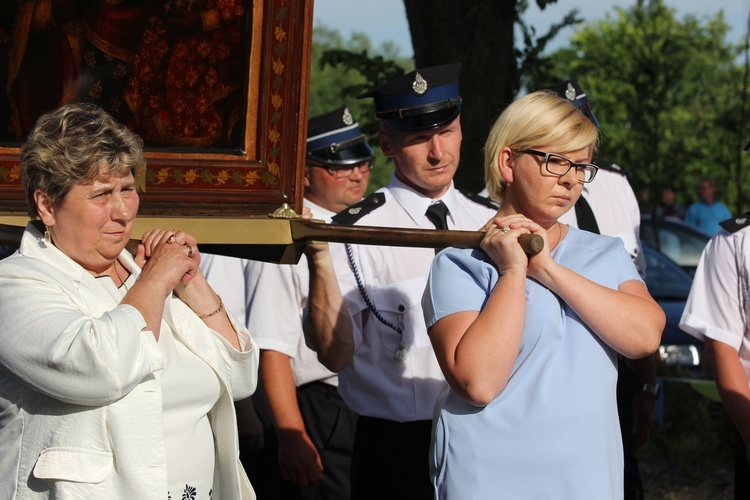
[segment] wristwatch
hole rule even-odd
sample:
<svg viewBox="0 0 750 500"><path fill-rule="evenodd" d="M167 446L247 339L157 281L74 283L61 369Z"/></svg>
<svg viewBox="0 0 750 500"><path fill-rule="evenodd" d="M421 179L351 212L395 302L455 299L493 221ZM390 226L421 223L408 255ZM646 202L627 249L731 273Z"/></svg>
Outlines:
<svg viewBox="0 0 750 500"><path fill-rule="evenodd" d="M641 387L642 391L652 395L653 397L658 399L660 394L661 389L661 385L658 383L652 384L644 383Z"/></svg>

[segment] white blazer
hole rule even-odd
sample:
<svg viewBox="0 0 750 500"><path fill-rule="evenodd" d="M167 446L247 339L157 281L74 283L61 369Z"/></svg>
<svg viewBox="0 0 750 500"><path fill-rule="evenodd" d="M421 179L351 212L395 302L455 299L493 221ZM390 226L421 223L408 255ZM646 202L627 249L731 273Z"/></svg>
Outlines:
<svg viewBox="0 0 750 500"><path fill-rule="evenodd" d="M117 304L91 274L52 245L45 244L39 231L28 224L18 253L0 262L0 499L166 499L167 471L164 443L160 373L165 364L156 342L140 313L133 306ZM216 470L213 500L255 499L255 494L239 461L238 438L233 401L253 394L257 383L258 349L244 326L231 319L246 350L239 353L225 339L205 325L180 299L168 297L163 318L190 350L215 370L222 387L222 394L209 416L216 443ZM141 271L126 250L120 258L136 276Z"/></svg>

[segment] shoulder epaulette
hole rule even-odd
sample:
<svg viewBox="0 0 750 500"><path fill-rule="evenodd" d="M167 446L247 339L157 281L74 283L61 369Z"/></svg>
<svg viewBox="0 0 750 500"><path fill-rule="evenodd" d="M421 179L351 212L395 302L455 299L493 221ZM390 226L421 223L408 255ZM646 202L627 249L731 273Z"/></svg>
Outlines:
<svg viewBox="0 0 750 500"><path fill-rule="evenodd" d="M750 212L747 212L739 216L731 218L720 222L720 226L722 227L730 233L734 233L750 225Z"/></svg>
<svg viewBox="0 0 750 500"><path fill-rule="evenodd" d="M460 193L468 199L473 202L484 206L490 208L494 209L498 209L500 205L498 202L489 198L469 191L459 190Z"/></svg>
<svg viewBox="0 0 750 500"><path fill-rule="evenodd" d="M620 174L626 177L628 174L626 169L622 166L618 164L604 160L598 159L593 159L592 163L599 167L601 169L609 171Z"/></svg>
<svg viewBox="0 0 750 500"><path fill-rule="evenodd" d="M343 210L334 216L332 220L338 224L347 225L352 225L365 215L370 213L385 204L386 199L385 194L376 192L374 192L363 200Z"/></svg>

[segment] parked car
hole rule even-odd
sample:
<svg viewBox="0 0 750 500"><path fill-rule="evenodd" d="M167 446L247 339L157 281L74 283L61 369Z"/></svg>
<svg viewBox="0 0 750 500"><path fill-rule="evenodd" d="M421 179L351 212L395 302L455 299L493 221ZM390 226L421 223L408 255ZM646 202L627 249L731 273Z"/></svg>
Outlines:
<svg viewBox="0 0 750 500"><path fill-rule="evenodd" d="M671 365L680 365L697 375L703 368L701 364L702 342L680 329L679 324L692 283L692 276L684 269L673 261L666 255L642 240L643 250L645 254L647 264L646 277L646 284L652 296L665 311L666 323L659 350L659 357L663 363Z"/></svg>
<svg viewBox="0 0 750 500"><path fill-rule="evenodd" d="M678 218L668 217L653 219L650 214L643 214L641 218L640 236L643 244L647 244L664 254L693 276L703 250L711 236L700 229L686 223ZM651 270L647 268L647 276Z"/></svg>

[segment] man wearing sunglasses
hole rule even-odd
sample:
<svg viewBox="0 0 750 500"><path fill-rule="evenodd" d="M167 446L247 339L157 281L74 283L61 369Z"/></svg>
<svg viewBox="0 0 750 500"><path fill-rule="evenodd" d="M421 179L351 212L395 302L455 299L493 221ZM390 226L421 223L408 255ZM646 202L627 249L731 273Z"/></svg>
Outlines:
<svg viewBox="0 0 750 500"><path fill-rule="evenodd" d="M228 290L221 297L240 297L238 317L244 317L260 349L260 395L252 397L262 419L268 411L272 422L266 422L265 444L259 462L263 477L255 477L258 471L248 470L260 496L285 500L306 498L339 499L349 498L350 465L356 417L338 394L338 377L318 362L316 354L306 346L302 325L308 298L308 266L304 255L297 265L280 265L212 256L211 261L201 264L208 281ZM347 107L310 118L308 122L307 154L304 183L305 191L304 206L310 208L313 219L329 221L334 214L361 200L365 194L375 157L364 135ZM274 484L279 472L282 482Z"/></svg>

